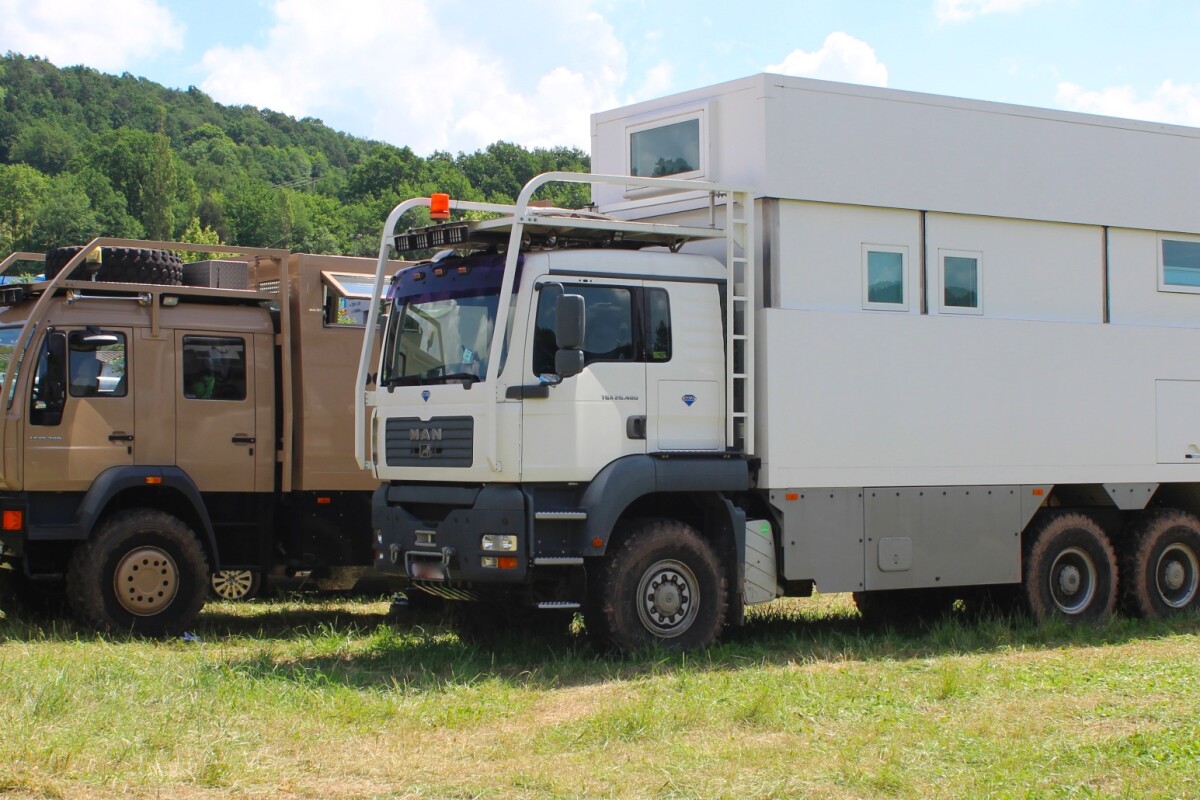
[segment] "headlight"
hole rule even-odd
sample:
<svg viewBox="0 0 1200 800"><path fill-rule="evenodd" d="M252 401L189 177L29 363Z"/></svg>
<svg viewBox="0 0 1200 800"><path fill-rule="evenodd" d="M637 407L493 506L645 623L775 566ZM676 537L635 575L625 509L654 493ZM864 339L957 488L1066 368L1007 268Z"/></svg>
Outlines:
<svg viewBox="0 0 1200 800"><path fill-rule="evenodd" d="M512 552L517 550L517 536L506 534L483 534L481 542L481 549L487 551L499 551Z"/></svg>

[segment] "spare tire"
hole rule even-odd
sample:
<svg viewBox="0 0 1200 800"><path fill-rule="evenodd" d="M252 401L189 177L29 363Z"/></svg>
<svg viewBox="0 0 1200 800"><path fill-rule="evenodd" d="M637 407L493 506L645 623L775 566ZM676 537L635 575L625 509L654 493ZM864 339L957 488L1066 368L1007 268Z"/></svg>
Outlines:
<svg viewBox="0 0 1200 800"><path fill-rule="evenodd" d="M120 282L172 286L182 285L182 262L179 256L162 250L120 247L101 247L101 262L98 267L94 265L79 265L71 277L75 279L88 279L90 271L94 270L94 280L100 282ZM82 247L61 247L45 253L45 274L47 280L52 279Z"/></svg>

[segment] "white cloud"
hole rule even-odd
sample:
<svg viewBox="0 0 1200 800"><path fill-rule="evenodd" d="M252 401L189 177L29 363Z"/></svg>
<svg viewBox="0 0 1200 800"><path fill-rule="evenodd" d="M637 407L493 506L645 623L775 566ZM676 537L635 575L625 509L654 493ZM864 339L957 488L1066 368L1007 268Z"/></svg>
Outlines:
<svg viewBox="0 0 1200 800"><path fill-rule="evenodd" d="M166 51L180 51L185 30L167 8L155 0L39 0L0 0L0 50L44 57L57 65L67 66L83 63L102 71L119 73L142 61L152 61Z"/></svg>
<svg viewBox="0 0 1200 800"><path fill-rule="evenodd" d="M828 35L820 49L811 53L798 49L790 52L781 64L769 65L764 69L769 72L878 86L886 86L888 82L887 66L879 61L873 48L865 42L842 32L835 32Z"/></svg>
<svg viewBox="0 0 1200 800"><path fill-rule="evenodd" d="M418 0L353 0L339 4L336 23L329 21L330 5L322 0L276 0L270 8L275 19L262 46L212 49L203 56L201 88L222 103L267 107L293 115L318 117L335 127L411 148L422 156L434 150L471 151L503 138L528 147L562 145L590 148L589 113L617 104L617 90L625 80L626 52L606 20L583 2L511 8L498 18L478 12L477 4L448 0L434 5Z"/></svg>
<svg viewBox="0 0 1200 800"><path fill-rule="evenodd" d="M934 9L937 20L941 23L948 23L963 22L978 16L996 13L1016 13L1033 6L1041 4L1047 0L936 0Z"/></svg>
<svg viewBox="0 0 1200 800"><path fill-rule="evenodd" d="M1127 118L1194 126L1200 126L1200 84L1177 84L1171 80L1166 80L1147 98L1140 98L1135 90L1128 86L1117 86L1094 90L1087 90L1076 84L1064 82L1058 84L1056 98L1057 103L1070 110Z"/></svg>

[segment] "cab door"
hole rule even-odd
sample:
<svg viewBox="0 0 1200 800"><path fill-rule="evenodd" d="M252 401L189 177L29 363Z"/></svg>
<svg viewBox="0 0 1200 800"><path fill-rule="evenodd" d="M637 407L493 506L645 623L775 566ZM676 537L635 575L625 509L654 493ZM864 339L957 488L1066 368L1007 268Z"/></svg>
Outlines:
<svg viewBox="0 0 1200 800"><path fill-rule="evenodd" d="M562 284L546 283L538 287L527 335L522 414L522 480L531 482L589 480L607 464L623 456L646 453L646 370L639 351L640 322L639 307L640 281L600 279L564 279ZM554 385L547 382L554 371L556 300L564 292L584 296L586 313L583 372Z"/></svg>
<svg viewBox="0 0 1200 800"><path fill-rule="evenodd" d="M176 331L176 462L203 492L252 492L255 488L256 453L263 447L269 455L274 452L269 441L258 442L256 419L256 396L253 337L249 335L198 331Z"/></svg>
<svg viewBox="0 0 1200 800"><path fill-rule="evenodd" d="M30 406L25 433L24 486L49 491L86 491L100 473L111 467L133 465L136 445L134 393L130 390L130 377L134 369L130 328L60 328L47 331L39 346L37 363L30 389Z"/></svg>

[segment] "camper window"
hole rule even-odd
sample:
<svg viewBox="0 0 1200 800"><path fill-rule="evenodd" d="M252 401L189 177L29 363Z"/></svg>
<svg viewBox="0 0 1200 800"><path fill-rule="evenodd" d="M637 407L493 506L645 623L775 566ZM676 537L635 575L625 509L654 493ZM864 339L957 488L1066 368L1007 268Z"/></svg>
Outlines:
<svg viewBox="0 0 1200 800"><path fill-rule="evenodd" d="M1163 237L1160 241L1160 253L1161 261L1159 273L1159 289L1165 291L1190 292L1200 293L1200 239L1170 239Z"/></svg>
<svg viewBox="0 0 1200 800"><path fill-rule="evenodd" d="M982 253L941 250L939 254L941 258L942 294L941 312L945 313L964 314L982 314Z"/></svg>
<svg viewBox="0 0 1200 800"><path fill-rule="evenodd" d="M908 310L908 300L906 276L907 268L907 248L875 245L863 245L863 260L862 297L864 309L890 310Z"/></svg>

